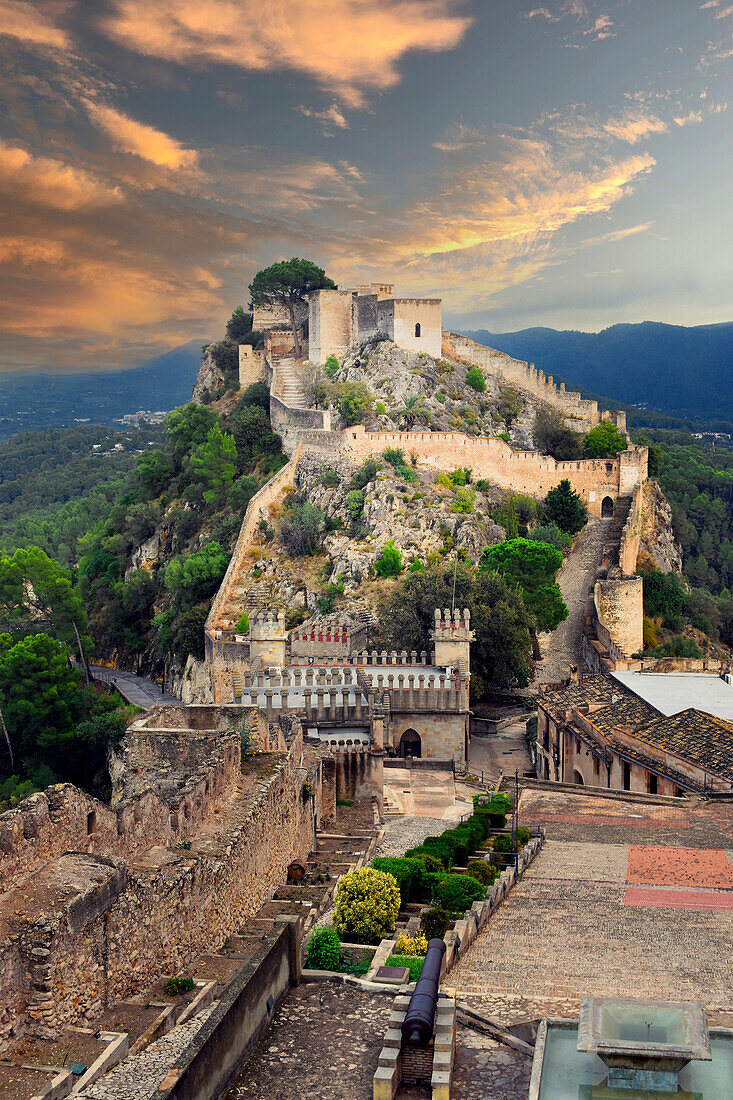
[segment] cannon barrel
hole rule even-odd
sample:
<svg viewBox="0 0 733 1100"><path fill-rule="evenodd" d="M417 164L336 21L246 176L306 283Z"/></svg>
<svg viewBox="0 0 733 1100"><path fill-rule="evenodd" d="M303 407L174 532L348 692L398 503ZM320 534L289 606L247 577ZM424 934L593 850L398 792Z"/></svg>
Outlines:
<svg viewBox="0 0 733 1100"><path fill-rule="evenodd" d="M427 1046L432 1038L443 957L447 948L442 938L433 938L429 942L420 977L413 992L401 1030L403 1043L412 1046Z"/></svg>

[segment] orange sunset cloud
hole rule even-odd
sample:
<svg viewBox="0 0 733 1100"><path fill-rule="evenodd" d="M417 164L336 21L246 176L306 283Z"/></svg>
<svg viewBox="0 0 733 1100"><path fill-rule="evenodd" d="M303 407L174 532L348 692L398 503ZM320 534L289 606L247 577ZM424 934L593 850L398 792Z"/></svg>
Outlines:
<svg viewBox="0 0 733 1100"><path fill-rule="evenodd" d="M174 170L195 165L199 154L194 150L186 149L180 142L151 126L141 123L110 107L86 100L85 104L93 122L103 130L111 139L116 149L138 156L157 166Z"/></svg>
<svg viewBox="0 0 733 1100"><path fill-rule="evenodd" d="M219 62L250 70L291 69L309 74L351 106L363 106L365 89L381 90L395 85L399 78L396 65L410 51L434 52L454 48L464 36L472 20L461 13L465 0L312 0L300 5L284 0L271 0L264 9L260 0L160 0L152 5L148 0L117 0L112 15L103 21L104 30L114 39L137 52L183 63Z"/></svg>

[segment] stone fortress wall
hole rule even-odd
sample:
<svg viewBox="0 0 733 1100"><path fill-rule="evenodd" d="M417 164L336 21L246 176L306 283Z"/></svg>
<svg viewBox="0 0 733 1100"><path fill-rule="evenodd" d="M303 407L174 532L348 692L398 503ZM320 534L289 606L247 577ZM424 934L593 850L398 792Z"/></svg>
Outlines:
<svg viewBox="0 0 733 1100"><path fill-rule="evenodd" d="M466 364L476 364L485 372L515 386L554 408L564 416L572 429L585 434L602 420L608 420L615 424L621 432L626 432L626 413L622 410L617 411L599 410L596 401L583 399L579 393L565 390L565 383L555 384L553 377L535 369L534 365L513 358L507 354L477 343L467 337L443 330L442 337L442 356Z"/></svg>
<svg viewBox="0 0 733 1100"><path fill-rule="evenodd" d="M442 303L440 299L396 298L391 284L371 284L367 286L344 290L318 290L309 295L309 356L312 362L322 365L330 354L340 359L351 346L385 335L401 347L412 351L423 352L437 358L441 355L442 333Z"/></svg>
<svg viewBox="0 0 733 1100"><path fill-rule="evenodd" d="M66 1024L83 1025L97 1017L110 1003L150 987L163 976L182 972L203 952L216 950L285 881L288 864L312 851L315 824L329 814L320 758L304 751L303 730L297 717L287 717L274 739L280 750L242 765L239 730L229 728L229 708L157 708L128 730L126 745L130 778L136 774L135 762L162 781L111 808L67 783L33 796L0 817L0 1034L0 1043L29 1029L52 1037ZM259 742L262 722L258 711L235 709ZM200 764L189 781L183 780L196 756ZM314 797L303 798L304 782L309 781ZM201 746L210 750L201 764Z"/></svg>

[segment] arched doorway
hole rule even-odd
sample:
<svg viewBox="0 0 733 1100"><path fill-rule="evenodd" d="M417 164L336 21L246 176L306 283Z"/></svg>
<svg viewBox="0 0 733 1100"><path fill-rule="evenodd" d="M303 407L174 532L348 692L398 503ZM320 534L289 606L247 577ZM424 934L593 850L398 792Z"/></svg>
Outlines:
<svg viewBox="0 0 733 1100"><path fill-rule="evenodd" d="M402 736L399 745L399 755L405 759L421 757L421 739L419 734L415 730L410 728L405 731Z"/></svg>
<svg viewBox="0 0 733 1100"><path fill-rule="evenodd" d="M609 495L603 498L601 506L601 514L603 518L610 518L613 516L614 508L614 504L613 500Z"/></svg>
<svg viewBox="0 0 733 1100"><path fill-rule="evenodd" d="M584 780L582 775L576 768L573 773L573 782L577 785L584 785Z"/></svg>

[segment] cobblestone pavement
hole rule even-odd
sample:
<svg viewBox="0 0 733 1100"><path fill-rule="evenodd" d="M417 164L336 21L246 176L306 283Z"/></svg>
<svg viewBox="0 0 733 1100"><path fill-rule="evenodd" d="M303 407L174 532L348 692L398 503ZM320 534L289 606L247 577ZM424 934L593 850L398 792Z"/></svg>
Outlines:
<svg viewBox="0 0 733 1100"><path fill-rule="evenodd" d="M733 809L719 804L680 807L608 800L559 792L524 791L520 804L521 822L547 823L548 843L449 977L461 995L467 995L506 1023L542 1015L551 1006L554 1015L576 1015L579 998L588 994L640 996L704 1001L719 1019L733 1012L729 947L733 933L733 909L721 908L667 907L656 883L674 878L678 898L694 903L693 890L717 875L718 886L724 881L729 864L724 837L729 835ZM630 847L635 881L644 881L655 901L626 904ZM731 891L706 891L727 903ZM687 848L700 851L680 852L679 835ZM651 842L644 855L644 840Z"/></svg>
<svg viewBox="0 0 733 1100"><path fill-rule="evenodd" d="M568 618L551 633L538 636L544 660L537 667L535 684L556 682L567 677L571 666L580 662L580 645L583 628L583 612L589 589L595 581L597 568L601 564L604 544L610 520L591 517L579 536L572 551L566 560L558 576L558 581L569 613Z"/></svg>
<svg viewBox="0 0 733 1100"><path fill-rule="evenodd" d="M218 1002L214 1002L186 1023L176 1028L138 1054L133 1054L86 1089L82 1095L90 1100L146 1100L157 1093L160 1085L179 1056L206 1021Z"/></svg>
<svg viewBox="0 0 733 1100"><path fill-rule="evenodd" d="M290 992L275 1014L275 1018L234 1086L227 1095L227 1100L300 1100L310 1096L322 1100L371 1100L373 1078L393 1002L391 995L369 993L334 982L305 983ZM468 1029L459 1026L452 1100L526 1100L531 1065L530 1060ZM425 1090L401 1087L396 1100L424 1100Z"/></svg>
<svg viewBox="0 0 733 1100"><path fill-rule="evenodd" d="M428 835L440 835L448 826L443 819L422 817L418 818L410 817L393 819L387 822L384 837L376 852L378 856L402 856L408 849L418 846ZM464 812L468 812L470 807L467 803L464 807Z"/></svg>

